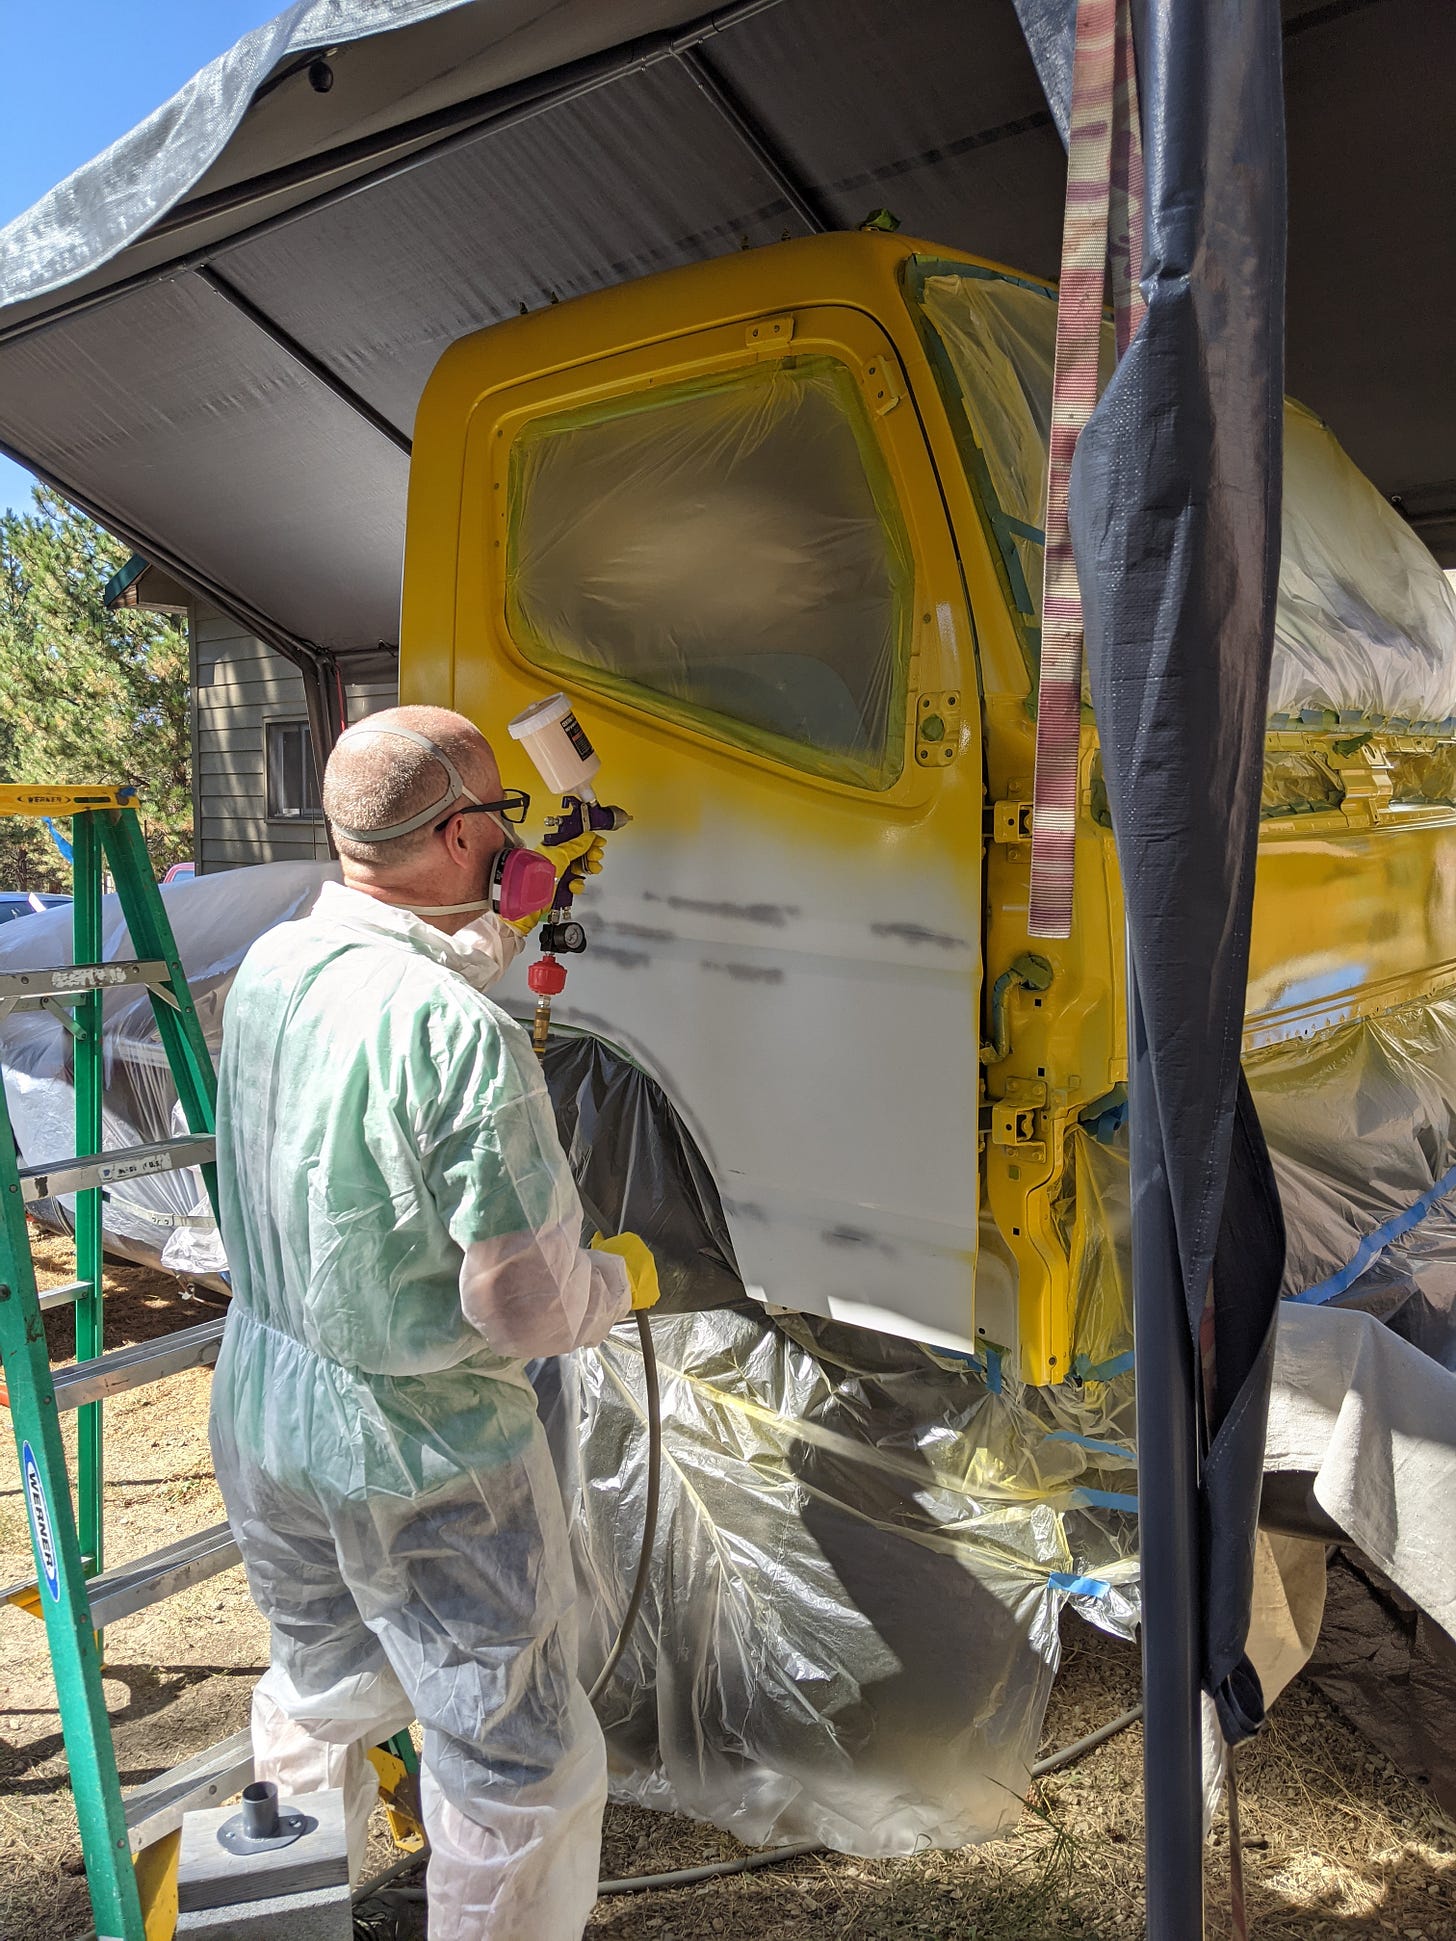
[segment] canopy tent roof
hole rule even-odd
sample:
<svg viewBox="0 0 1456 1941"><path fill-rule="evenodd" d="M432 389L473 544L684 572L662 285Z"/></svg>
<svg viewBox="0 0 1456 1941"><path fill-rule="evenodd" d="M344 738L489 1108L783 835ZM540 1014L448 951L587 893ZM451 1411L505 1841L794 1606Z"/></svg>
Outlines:
<svg viewBox="0 0 1456 1941"><path fill-rule="evenodd" d="M409 433L424 380L444 347L467 331L527 308L724 250L858 221L887 204L908 232L1054 274L1065 167L1060 143L1009 0L740 0L702 16L690 0L303 0L224 55L142 125L0 234L0 444L276 645L356 652L397 638ZM1456 386L1451 381L1456 272L1450 247L1441 87L1456 63L1456 12L1440 0L1283 0L1290 157L1289 389L1332 423L1347 448L1448 563L1456 563Z"/></svg>

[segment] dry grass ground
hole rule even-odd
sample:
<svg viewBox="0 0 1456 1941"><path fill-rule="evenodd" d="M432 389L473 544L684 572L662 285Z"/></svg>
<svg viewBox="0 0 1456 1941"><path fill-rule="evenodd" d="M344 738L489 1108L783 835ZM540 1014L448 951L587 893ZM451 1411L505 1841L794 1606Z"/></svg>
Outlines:
<svg viewBox="0 0 1456 1941"><path fill-rule="evenodd" d="M1119 1941L1141 1934L1141 1738L1136 1728L1035 1788L1014 1835L979 1849L875 1863L828 1855L692 1888L602 1900L589 1923L592 1941L709 1941L718 1936L787 1941L822 1935L865 1941ZM1422 1790L1404 1781L1309 1687L1296 1683L1242 1763L1243 1822L1251 1909L1259 1938L1397 1936L1403 1941L1456 1941L1456 1831ZM252 1681L265 1660L266 1635L236 1568L116 1627L107 1635L107 1688L124 1782L140 1781L244 1723ZM68 1941L88 1931L87 1905L43 1634L36 1619L0 1606L0 1941ZM136 1556L220 1518L206 1447L207 1373L198 1370L108 1405L110 1558ZM1067 1620L1064 1663L1045 1728L1048 1747L1068 1742L1136 1701L1135 1654ZM610 1811L602 1866L605 1877L665 1871L736 1854L736 1843L712 1829L669 1817L616 1807ZM180 1305L170 1281L135 1268L110 1272L109 1347L201 1320L202 1309ZM0 1473L0 1583L31 1570L23 1505L7 1457ZM1211 1854L1210 1935L1227 1934L1226 1830L1219 1826ZM71 1277L69 1249L47 1240L37 1250L46 1283ZM65 1358L68 1316L50 1317L53 1354Z"/></svg>

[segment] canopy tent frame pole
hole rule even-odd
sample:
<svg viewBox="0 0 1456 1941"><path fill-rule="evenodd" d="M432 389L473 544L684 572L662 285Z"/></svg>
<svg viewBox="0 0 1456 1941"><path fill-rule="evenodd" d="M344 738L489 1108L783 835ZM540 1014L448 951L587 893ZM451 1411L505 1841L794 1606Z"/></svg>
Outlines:
<svg viewBox="0 0 1456 1941"><path fill-rule="evenodd" d="M340 731L329 690L334 658L325 650L291 633L246 600L93 499L76 491L28 456L0 440L0 453L32 474L151 563L163 569L273 649L297 669L302 680L312 742L320 775Z"/></svg>
<svg viewBox="0 0 1456 1941"><path fill-rule="evenodd" d="M814 190L801 180L741 95L720 72L698 42L679 50L676 58L744 150L752 157L811 233L824 233L839 227Z"/></svg>
<svg viewBox="0 0 1456 1941"><path fill-rule="evenodd" d="M1138 1203L1132 1231L1135 1399L1138 1442L1138 1518L1141 1610L1139 1630L1144 1710L1144 1838L1147 1941L1198 1941L1205 1933L1202 1775L1200 1590L1202 1577L1198 1492L1199 1433L1192 1348L1183 1310L1171 1198L1165 1180L1155 1177ZM1146 1139L1157 1149L1156 1104L1131 949L1127 957L1130 1124L1134 1146Z"/></svg>
<svg viewBox="0 0 1456 1941"><path fill-rule="evenodd" d="M210 265L200 265L195 273L210 289L246 319L346 406L383 436L408 459L412 453L412 439L391 421L233 283Z"/></svg>

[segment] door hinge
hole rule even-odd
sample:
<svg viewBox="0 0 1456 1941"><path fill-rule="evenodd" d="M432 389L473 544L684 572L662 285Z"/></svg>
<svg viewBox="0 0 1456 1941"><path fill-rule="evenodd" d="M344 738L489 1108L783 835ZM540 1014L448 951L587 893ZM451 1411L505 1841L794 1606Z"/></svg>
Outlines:
<svg viewBox="0 0 1456 1941"><path fill-rule="evenodd" d="M959 689L920 694L917 702L915 749L917 764L924 766L947 766L955 760L960 748L961 710Z"/></svg>

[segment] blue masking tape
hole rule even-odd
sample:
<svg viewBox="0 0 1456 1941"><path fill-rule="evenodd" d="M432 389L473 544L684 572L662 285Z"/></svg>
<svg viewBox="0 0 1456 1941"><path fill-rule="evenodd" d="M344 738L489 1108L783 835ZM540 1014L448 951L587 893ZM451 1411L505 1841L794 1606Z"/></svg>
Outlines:
<svg viewBox="0 0 1456 1941"><path fill-rule="evenodd" d="M1135 1460L1136 1452L1128 1446L1085 1436L1069 1430L1059 1430L1048 1434L1045 1440L1067 1442L1092 1451L1131 1461Z"/></svg>
<svg viewBox="0 0 1456 1941"><path fill-rule="evenodd" d="M1079 1356L1074 1359L1071 1372L1080 1381L1106 1381L1131 1369L1134 1364L1134 1353L1130 1350L1103 1363L1093 1364L1084 1356Z"/></svg>
<svg viewBox="0 0 1456 1941"><path fill-rule="evenodd" d="M1438 1203L1456 1188L1455 1166L1406 1209L1366 1235L1347 1264L1325 1280L1290 1297L1297 1303L1314 1305L1323 1304L1345 1292L1386 1248L1422 1222Z"/></svg>
<svg viewBox="0 0 1456 1941"><path fill-rule="evenodd" d="M1138 1496L1134 1493L1125 1493L1083 1488L1078 1488L1073 1493L1074 1502L1087 1506L1136 1512L1138 1508Z"/></svg>

